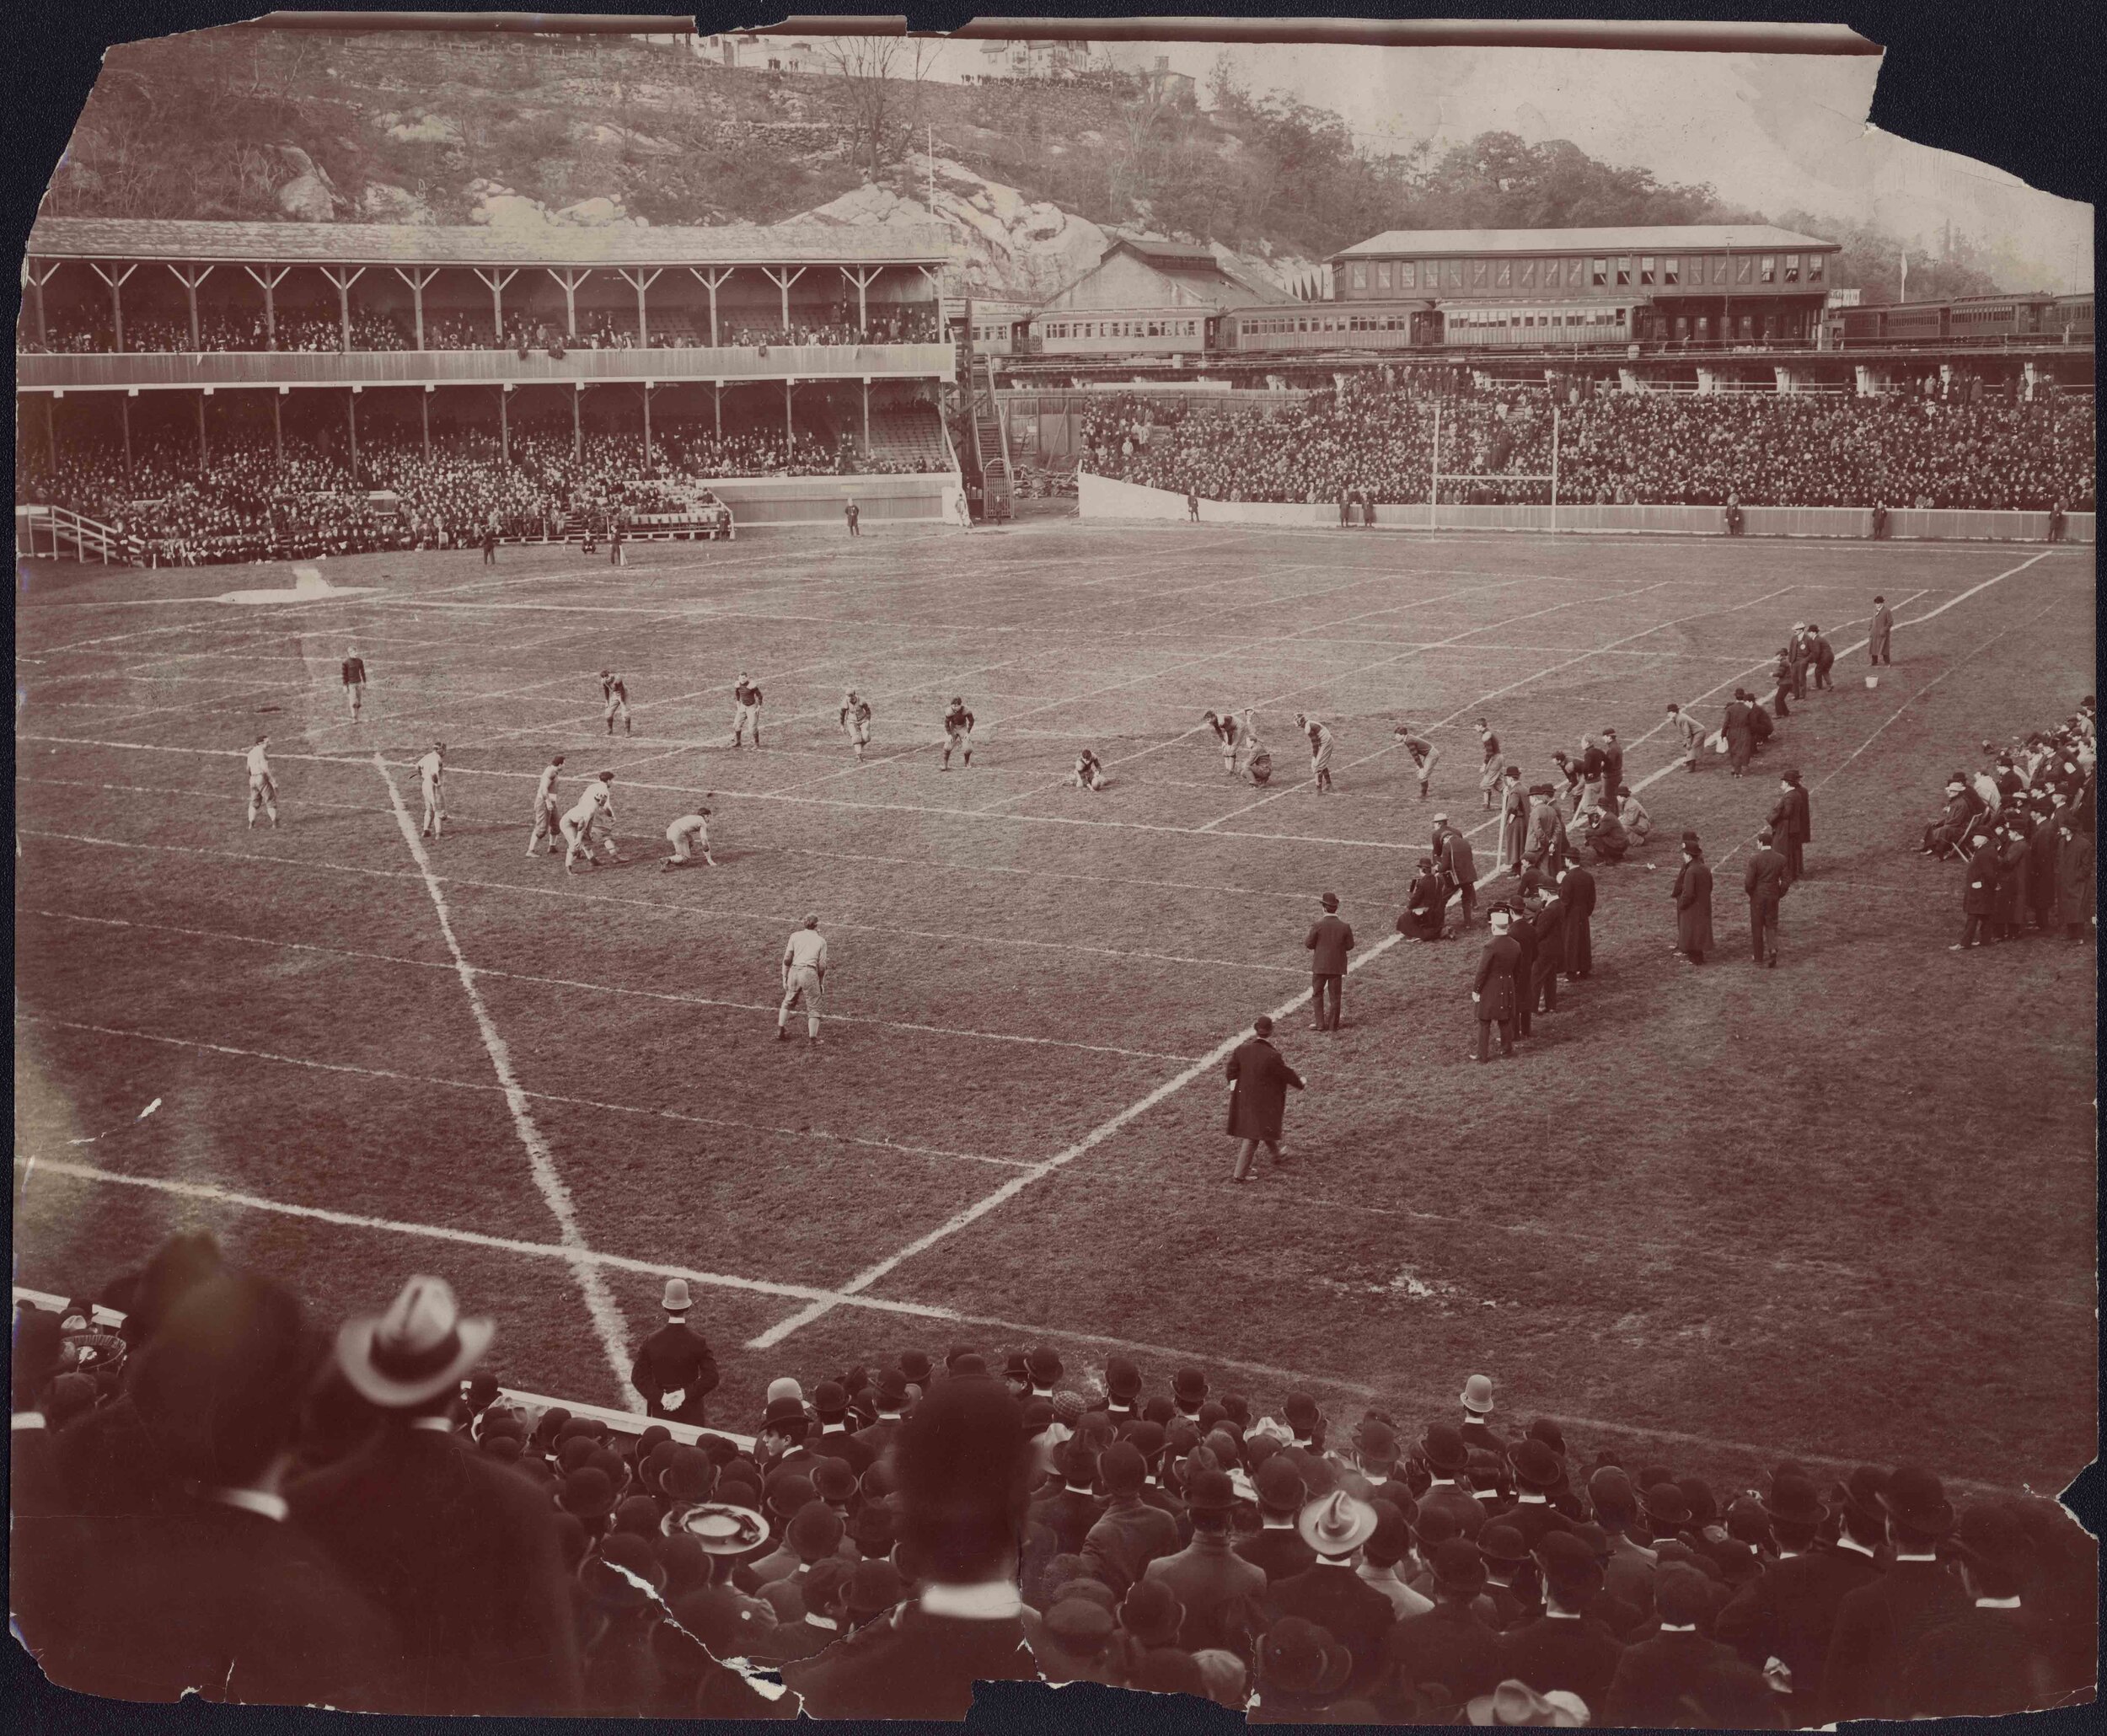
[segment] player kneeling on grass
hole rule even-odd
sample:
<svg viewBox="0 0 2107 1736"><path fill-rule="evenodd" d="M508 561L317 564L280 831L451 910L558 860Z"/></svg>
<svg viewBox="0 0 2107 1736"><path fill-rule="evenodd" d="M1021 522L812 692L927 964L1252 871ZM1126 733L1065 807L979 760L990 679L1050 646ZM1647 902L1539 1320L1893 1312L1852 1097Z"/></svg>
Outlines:
<svg viewBox="0 0 2107 1736"><path fill-rule="evenodd" d="M1092 750L1084 749L1075 764L1070 780L1074 786L1096 791L1103 790L1108 783L1102 764Z"/></svg>
<svg viewBox="0 0 2107 1736"><path fill-rule="evenodd" d="M249 785L247 824L252 830L260 805L274 828L279 823L275 802L276 788L275 779L265 753L270 736L260 735L246 756Z"/></svg>
<svg viewBox="0 0 2107 1736"><path fill-rule="evenodd" d="M709 849L707 819L712 810L705 806L676 819L666 830L665 837L674 850L672 858L662 864L662 871L669 871L694 861L698 855L705 865L716 866Z"/></svg>
<svg viewBox="0 0 2107 1736"><path fill-rule="evenodd" d="M863 763L869 742L872 709L854 689L845 691L839 713L840 725L852 746L858 763Z"/></svg>
<svg viewBox="0 0 2107 1736"><path fill-rule="evenodd" d="M592 849L593 831L597 824L601 828L609 860L619 860L612 829L614 818L611 786L614 774L611 770L603 770L586 790L575 806L564 815L560 825L566 844L566 871L572 873L576 859L582 852L588 867L596 865Z"/></svg>
<svg viewBox="0 0 2107 1736"><path fill-rule="evenodd" d="M789 1041L787 1022L793 1007L802 998L807 1019L808 1042L819 1042L819 996L828 966L827 941L818 933L819 917L812 914L788 940L780 962L784 993L778 1019L778 1041Z"/></svg>

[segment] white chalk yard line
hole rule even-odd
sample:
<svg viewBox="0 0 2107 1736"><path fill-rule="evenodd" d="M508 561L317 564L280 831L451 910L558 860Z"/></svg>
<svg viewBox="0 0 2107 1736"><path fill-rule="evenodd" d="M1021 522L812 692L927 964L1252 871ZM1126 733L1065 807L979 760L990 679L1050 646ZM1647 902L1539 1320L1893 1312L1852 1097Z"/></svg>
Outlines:
<svg viewBox="0 0 2107 1736"><path fill-rule="evenodd" d="M563 1245L581 1253L587 1251L571 1195L557 1168L554 1155L533 1121L531 1107L514 1073L507 1047L491 1017L476 983L476 973L461 951L442 891L432 873L430 861L399 788L378 753L372 762L388 788L395 817L407 846L422 873L435 914L483 1043L500 1084L537 1187L558 1226ZM573 1260L573 1269L619 1390L626 1393L630 1362L625 1321L603 1273L585 1260Z"/></svg>
<svg viewBox="0 0 2107 1736"><path fill-rule="evenodd" d="M867 1266L841 1286L845 1294L860 1294L903 1265L997 1209L1046 1176L1055 1173L1223 1061L1245 1037L1241 1029L1211 1052L1034 1169L1024 1171L893 1254ZM770 1348L839 1305L829 1301L816 1301L801 1308L748 1342L748 1349ZM2046 550L1960 593L1909 624L1920 624L2044 559ZM1405 937L1394 932L1348 964L1348 973L1381 957ZM1311 991L1306 989L1271 1014L1276 1023L1311 1000ZM1660 780L1681 763L1676 759L1633 786L1635 792ZM1476 884L1481 890L1499 876L1497 869L1481 876ZM1840 658L1864 646L1863 641L1838 653Z"/></svg>
<svg viewBox="0 0 2107 1736"><path fill-rule="evenodd" d="M526 1090L522 1094L531 1101L668 1122L676 1124L878 1149L913 1156L1014 1168L1029 1167L1029 1161L812 1128L780 1127L731 1117L704 1116L671 1109L609 1101L550 1091ZM502 1095L502 1085L314 1059L132 1029L112 1027L18 1010L18 1021L289 1067L452 1090Z"/></svg>

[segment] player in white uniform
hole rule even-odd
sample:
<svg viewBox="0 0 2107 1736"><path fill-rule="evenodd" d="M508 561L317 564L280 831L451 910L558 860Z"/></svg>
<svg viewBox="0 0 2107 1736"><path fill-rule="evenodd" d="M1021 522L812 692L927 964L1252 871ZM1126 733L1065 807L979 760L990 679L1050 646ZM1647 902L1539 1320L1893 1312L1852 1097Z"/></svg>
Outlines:
<svg viewBox="0 0 2107 1736"><path fill-rule="evenodd" d="M703 806L694 812L677 818L667 827L665 836L673 850L673 857L662 864L662 871L670 871L691 862L698 855L702 862L712 867L716 865L710 851L707 820L713 810Z"/></svg>
<svg viewBox="0 0 2107 1736"><path fill-rule="evenodd" d="M808 1042L819 1043L819 996L828 966L827 941L818 932L819 916L808 914L802 926L790 936L782 956L780 967L785 994L779 1010L778 1040L789 1041L787 1023L792 1007L802 997L807 1018Z"/></svg>
<svg viewBox="0 0 2107 1736"><path fill-rule="evenodd" d="M548 842L548 854L555 855L560 836L560 810L554 790L566 757L557 753L540 774L533 800L532 828L526 855L531 860L544 837Z"/></svg>
<svg viewBox="0 0 2107 1736"><path fill-rule="evenodd" d="M733 747L742 746L746 729L751 726L755 748L761 746L760 715L764 700L762 692L746 672L742 671L734 689L735 706Z"/></svg>
<svg viewBox="0 0 2107 1736"><path fill-rule="evenodd" d="M614 723L619 714L626 733L634 734L627 701L625 682L614 672L603 669L599 674L602 684L607 733L611 737L614 731Z"/></svg>
<svg viewBox="0 0 2107 1736"><path fill-rule="evenodd" d="M611 770L602 770L585 790L576 805L561 817L560 828L566 842L566 871L573 872L575 858L582 852L588 867L598 865L592 852L592 834L596 824L601 825L609 860L619 860L612 829L614 818L611 786L614 774Z"/></svg>
<svg viewBox="0 0 2107 1736"><path fill-rule="evenodd" d="M946 739L941 769L948 772L953 749L962 749L963 766L970 768L973 754L973 715L965 706L962 698L954 697L943 721Z"/></svg>
<svg viewBox="0 0 2107 1736"><path fill-rule="evenodd" d="M435 838L442 834L444 817L442 785L444 742L436 741L432 749L416 763L421 778L424 806L422 836Z"/></svg>
<svg viewBox="0 0 2107 1736"><path fill-rule="evenodd" d="M246 755L249 785L247 814L248 828L253 828L260 806L264 809L274 828L279 823L275 803L276 786L274 775L267 758L266 749L270 737L265 734L259 737Z"/></svg>
<svg viewBox="0 0 2107 1736"><path fill-rule="evenodd" d="M846 691L839 714L840 724L853 747L858 762L863 763L869 742L872 708L852 689Z"/></svg>
<svg viewBox="0 0 2107 1736"><path fill-rule="evenodd" d="M1073 770L1070 781L1074 786L1096 791L1104 790L1107 781L1102 764L1092 750L1086 748L1080 753Z"/></svg>

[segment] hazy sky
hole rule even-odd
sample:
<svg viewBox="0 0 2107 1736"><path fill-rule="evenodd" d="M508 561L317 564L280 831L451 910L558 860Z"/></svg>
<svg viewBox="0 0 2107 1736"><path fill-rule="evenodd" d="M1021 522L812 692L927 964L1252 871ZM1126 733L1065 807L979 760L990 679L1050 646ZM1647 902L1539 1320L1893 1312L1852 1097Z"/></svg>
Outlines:
<svg viewBox="0 0 2107 1736"><path fill-rule="evenodd" d="M2061 288L2092 287L2092 207L2039 191L1992 165L1916 144L1866 124L1880 61L1876 57L1495 48L1417 48L1167 43L1119 46L1121 64L1152 64L1159 53L1204 88L1217 56L1226 51L1254 93L1277 91L1341 112L1364 144L1459 142L1486 131L1509 131L1532 142L1565 137L1606 162L1647 167L1664 181L1710 182L1727 201L1774 213L1791 209L1875 223L1898 234L1933 244L1948 222L2020 270ZM979 67L978 43L946 45L946 69Z"/></svg>

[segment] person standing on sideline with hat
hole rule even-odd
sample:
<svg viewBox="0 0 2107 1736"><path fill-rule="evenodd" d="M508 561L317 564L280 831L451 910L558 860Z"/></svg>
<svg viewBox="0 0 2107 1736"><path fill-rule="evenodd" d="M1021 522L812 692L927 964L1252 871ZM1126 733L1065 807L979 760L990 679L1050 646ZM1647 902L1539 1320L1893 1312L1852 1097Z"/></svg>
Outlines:
<svg viewBox="0 0 2107 1736"><path fill-rule="evenodd" d="M962 1721L973 1707L977 1680L1037 1680L1038 1669L1026 1640L1018 1583L1029 1450L1018 1403L996 1380L956 1375L934 1385L904 1426L896 1448L900 1557L919 1570L919 1589L884 1624L783 1670L784 1680L814 1719L909 1718Z"/></svg>
<svg viewBox="0 0 2107 1736"><path fill-rule="evenodd" d="M1492 1427L1488 1419L1495 1409L1493 1380L1482 1374L1469 1375L1459 1400L1463 1414L1457 1430L1465 1448L1504 1455L1507 1444Z"/></svg>
<svg viewBox="0 0 2107 1736"><path fill-rule="evenodd" d="M1875 667L1891 665L1890 642L1894 623L1893 613L1882 596L1876 595L1874 600L1874 606L1868 629L1868 648L1869 663Z"/></svg>
<svg viewBox="0 0 2107 1736"><path fill-rule="evenodd" d="M1261 1464L1253 1476L1260 1529L1234 1544L1236 1553L1264 1573L1269 1583L1290 1578L1315 1563L1315 1552L1303 1539L1296 1522L1308 1492L1300 1470L1283 1453L1275 1453Z"/></svg>
<svg viewBox="0 0 2107 1736"><path fill-rule="evenodd" d="M807 1022L808 1043L819 1044L819 999L828 965L827 941L818 932L819 916L808 914L802 926L788 938L780 962L783 995L778 1015L778 1041L789 1041L788 1021L793 1006L802 999Z"/></svg>
<svg viewBox="0 0 2107 1736"><path fill-rule="evenodd" d="M1565 864L1568 852L1566 829L1555 798L1555 787L1548 783L1534 785L1530 791L1531 804L1523 858L1524 861L1546 875L1552 874Z"/></svg>
<svg viewBox="0 0 2107 1736"><path fill-rule="evenodd" d="M461 1381L486 1353L496 1329L488 1318L462 1318L452 1289L437 1277L412 1277L383 1315L348 1319L336 1335L335 1364L349 1386L386 1417L378 1436L350 1459L322 1469L287 1491L293 1518L391 1617L399 1644L408 1710L420 1715L554 1716L577 1708L582 1682L570 1584L559 1543L556 1508L534 1483L456 1440L448 1417Z"/></svg>
<svg viewBox="0 0 2107 1736"><path fill-rule="evenodd" d="M1996 911L1999 871L1997 844L1986 829L1977 829L1969 839L1963 881L1964 927L1960 940L1948 949L1958 951L1981 946Z"/></svg>
<svg viewBox="0 0 2107 1736"><path fill-rule="evenodd" d="M1314 1564L1295 1577L1268 1586L1263 1606L1270 1624L1294 1616L1325 1628L1348 1649L1354 1660L1347 1689L1354 1695L1364 1692L1375 1679L1385 1642L1397 1619L1391 1601L1354 1572L1361 1548L1375 1530L1379 1518L1373 1506L1340 1490L1305 1506L1297 1521L1300 1534L1317 1556Z"/></svg>
<svg viewBox="0 0 2107 1736"><path fill-rule="evenodd" d="M2044 1708L2058 1702L2054 1641L2024 1596L2036 1565L2035 1546L2009 1503L1986 1498L1964 1505L1949 1542L1970 1607L1945 1625L1920 1637L1901 1661L1893 1701L1898 1716L1913 1718L1992 1716Z"/></svg>
<svg viewBox="0 0 2107 1736"><path fill-rule="evenodd" d="M661 1300L667 1323L644 1340L633 1362L630 1383L645 1399L647 1417L676 1420L701 1427L707 1423L704 1399L719 1385L719 1373L707 1341L689 1326L686 1320L691 1306L689 1287L684 1278L667 1279Z"/></svg>
<svg viewBox="0 0 2107 1736"><path fill-rule="evenodd" d="M1799 770L1789 768L1781 772L1780 795L1768 817L1768 824L1785 859L1788 885L1804 878L1804 845L1811 840L1811 812L1809 794L1802 785Z"/></svg>
<svg viewBox="0 0 2107 1736"><path fill-rule="evenodd" d="M1434 817L1433 849L1437 863L1445 880L1459 898L1459 930L1469 928L1474 921L1477 879L1474 855L1465 834L1452 822L1446 813L1437 813Z"/></svg>
<svg viewBox="0 0 2107 1736"><path fill-rule="evenodd" d="M1758 847L1745 866L1744 886L1748 902L1753 962L1760 967L1777 967L1779 906L1791 883L1785 857L1776 849L1774 830L1767 824L1757 833Z"/></svg>
<svg viewBox="0 0 2107 1736"><path fill-rule="evenodd" d="M1204 1468L1193 1474L1184 1492L1193 1538L1182 1551L1151 1560L1145 1569L1145 1579L1166 1586L1183 1607L1184 1617L1176 1643L1188 1652L1218 1647L1241 1650L1242 1635L1250 1630L1268 1580L1264 1570L1235 1552L1230 1518L1238 1501L1226 1471Z"/></svg>
<svg viewBox="0 0 2107 1736"><path fill-rule="evenodd" d="M1834 1545L1820 1541L1832 1515L1809 1478L1782 1470L1773 1476L1762 1505L1777 1547L1777 1557L1755 1579L1739 1589L1718 1612L1712 1629L1716 1638L1736 1648L1744 1661L1782 1679L1787 1692L1780 1697L1792 1728L1807 1728L1825 1722L1819 1704L1824 1665L1839 1607L1846 1595L1879 1578L1880 1570L1868 1549L1850 1540L1847 1529Z"/></svg>
<svg viewBox="0 0 2107 1736"><path fill-rule="evenodd" d="M1351 927L1338 916L1339 901L1336 894L1327 892L1320 899L1323 912L1305 938L1305 949L1311 951L1311 990L1314 1016L1313 1028L1320 1031L1341 1028L1343 981L1348 968L1348 953L1355 943Z"/></svg>
<svg viewBox="0 0 2107 1736"><path fill-rule="evenodd" d="M1724 710L1720 731L1727 743L1731 777L1743 777L1755 751L1756 737L1753 706L1739 687Z"/></svg>
<svg viewBox="0 0 2107 1736"><path fill-rule="evenodd" d="M133 1701L172 1702L192 1695L218 1704L322 1705L376 1713L411 1711L399 1682L401 1648L386 1610L296 1524L282 1492L303 1407L323 1356L297 1297L280 1285L244 1273L222 1270L184 1292L136 1353L124 1382L132 1423L166 1484L149 1512L99 1514L80 1508L101 1504L58 1499L37 1513L20 1503L28 1433L14 1433L9 1600L18 1636L51 1681L73 1691ZM46 1354L60 1354L57 1320L33 1309L18 1319L15 1373L35 1350L24 1326L37 1319L52 1322Z"/></svg>
<svg viewBox="0 0 2107 1736"><path fill-rule="evenodd" d="M1432 1545L1425 1550L1434 1605L1422 1615L1401 1621L1386 1636L1374 1697L1379 1710L1392 1719L1415 1706L1420 1685L1439 1682L1448 1692L1448 1701L1428 1710L1436 1717L1495 1688L1503 1675L1502 1639L1479 1605L1487 1584L1486 1564L1475 1545L1457 1536Z"/></svg>
<svg viewBox="0 0 2107 1736"><path fill-rule="evenodd" d="M1556 876L1557 892L1565 911L1563 924L1564 955L1562 966L1569 980L1584 980L1592 974L1592 944L1591 919L1596 906L1597 887L1593 875L1585 866L1576 860Z"/></svg>
<svg viewBox="0 0 2107 1736"><path fill-rule="evenodd" d="M1682 710L1679 704L1670 702L1666 708L1667 723L1672 735L1680 742L1684 769L1687 774L1699 770L1706 732L1694 717Z"/></svg>
<svg viewBox="0 0 2107 1736"><path fill-rule="evenodd" d="M1590 1702L1595 1723L1635 1728L1675 1728L1686 1722L1681 1701L1697 1692L1708 1675L1724 1669L1740 1669L1740 1662L1731 1648L1707 1637L1698 1629L1714 1608L1709 1581L1700 1569L1680 1562L1662 1567L1654 1583L1654 1607L1658 1618L1658 1632L1627 1647L1618 1662L1605 1703L1598 1708Z"/></svg>
<svg viewBox="0 0 2107 1736"><path fill-rule="evenodd" d="M1502 1058L1512 1058L1519 994L1515 980L1521 961L1521 948L1509 933L1511 918L1505 906L1498 906L1490 914L1491 935L1482 951L1471 994L1479 1030L1474 1058L1482 1064L1488 1060L1492 1028L1498 1026Z"/></svg>
<svg viewBox="0 0 2107 1736"><path fill-rule="evenodd" d="M1857 1718L1906 1716L1897 1696L1901 1664L1923 1637L1964 1615L1971 1604L1957 1576L1938 1557L1938 1548L1953 1529L1954 1515L1938 1478L1920 1467L1901 1466L1891 1472L1878 1495L1894 1557L1885 1575L1842 1598L1824 1668L1820 1712L1828 1723Z"/></svg>
<svg viewBox="0 0 2107 1736"><path fill-rule="evenodd" d="M1713 946L1711 904L1713 877L1696 833L1686 830L1681 844L1683 860L1671 893L1676 910L1677 934L1674 950L1692 965L1704 963L1705 955Z"/></svg>
<svg viewBox="0 0 2107 1736"><path fill-rule="evenodd" d="M1286 1062L1271 1040L1273 1022L1263 1014L1253 1022L1252 1033L1227 1059L1225 1072L1231 1088L1228 1121L1228 1133L1242 1142L1230 1180L1236 1183L1249 1183L1258 1148L1263 1144L1277 1167L1289 1164L1280 1150L1287 1090L1305 1089L1305 1079Z"/></svg>
<svg viewBox="0 0 2107 1736"><path fill-rule="evenodd" d="M1496 864L1501 873L1519 872L1523 860L1531 818L1529 790L1522 785L1520 768L1510 764L1504 769L1499 785L1499 817Z"/></svg>

